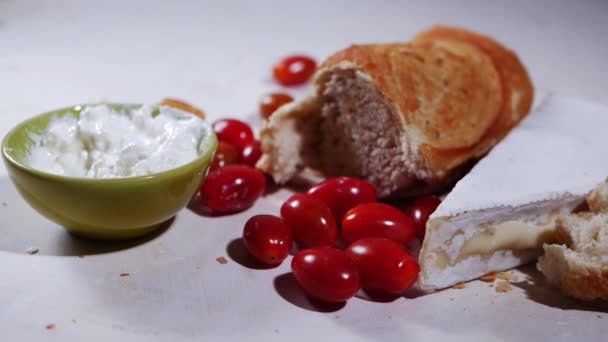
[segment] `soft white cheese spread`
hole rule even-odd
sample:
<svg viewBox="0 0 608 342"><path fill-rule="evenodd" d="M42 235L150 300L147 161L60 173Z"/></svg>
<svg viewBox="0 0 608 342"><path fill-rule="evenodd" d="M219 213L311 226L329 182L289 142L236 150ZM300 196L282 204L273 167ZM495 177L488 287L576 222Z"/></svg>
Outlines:
<svg viewBox="0 0 608 342"><path fill-rule="evenodd" d="M144 106L121 110L105 105L84 106L78 118L70 115L53 118L44 133L32 137L36 143L31 149L27 161L30 167L51 173L74 177L103 178L116 178L148 175L181 166L199 157L199 143L210 133L209 126L202 120L194 115L174 108L163 106Z"/></svg>

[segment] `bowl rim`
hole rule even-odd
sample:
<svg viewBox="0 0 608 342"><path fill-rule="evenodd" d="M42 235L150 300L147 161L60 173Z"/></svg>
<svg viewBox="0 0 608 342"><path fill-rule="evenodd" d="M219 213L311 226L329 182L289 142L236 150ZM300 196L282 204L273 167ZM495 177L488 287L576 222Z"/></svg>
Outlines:
<svg viewBox="0 0 608 342"><path fill-rule="evenodd" d="M209 161L210 162L214 156L217 145L217 138L209 122L193 114L192 115L204 123L204 128L206 132L206 136L200 141L199 146L204 146L204 150L200 153L198 157L187 163L167 170L146 175L110 178L97 178L65 176L43 171L32 167L24 163L19 162L12 156L8 142L9 138L18 131L34 121L46 115L50 115L69 110L80 110L85 107L99 105L140 106L145 104L133 103L111 102L98 102L73 105L41 113L27 119L14 126L4 137L1 144L2 156L4 160L16 168L26 173L32 174L41 178L58 181L66 181L84 183L88 183L107 186L129 184L147 182L151 180L164 178L187 171L199 164Z"/></svg>

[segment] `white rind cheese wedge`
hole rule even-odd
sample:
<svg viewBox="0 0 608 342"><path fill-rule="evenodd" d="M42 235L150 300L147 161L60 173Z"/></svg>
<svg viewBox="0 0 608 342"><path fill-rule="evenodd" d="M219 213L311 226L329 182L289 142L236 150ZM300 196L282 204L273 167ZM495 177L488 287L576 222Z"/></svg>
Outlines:
<svg viewBox="0 0 608 342"><path fill-rule="evenodd" d="M608 133L608 108L579 100L554 95L549 97L481 161L453 189L430 218L419 259L421 267L419 286L424 290L435 290L448 287L457 283L474 279L491 272L510 269L535 259L540 255L542 244L553 240L554 220L559 215L569 213L583 203L587 194L608 175Z"/></svg>

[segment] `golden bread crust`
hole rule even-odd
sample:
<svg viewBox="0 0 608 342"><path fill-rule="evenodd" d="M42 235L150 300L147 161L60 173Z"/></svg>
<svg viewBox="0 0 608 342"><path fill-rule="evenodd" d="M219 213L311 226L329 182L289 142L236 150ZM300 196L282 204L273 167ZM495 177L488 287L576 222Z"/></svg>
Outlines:
<svg viewBox="0 0 608 342"><path fill-rule="evenodd" d="M561 281L561 290L571 296L583 300L587 300L587 301L599 299L608 300L608 269L606 269L601 272L590 272L586 274L579 274L567 273L563 274Z"/></svg>
<svg viewBox="0 0 608 342"><path fill-rule="evenodd" d="M469 147L477 143L494 122L499 112L502 101L500 79L490 59L477 48L469 44L458 42L440 42L416 46L405 43L374 45L354 45L332 56L322 65L322 69L331 67L345 61L355 64L362 71L371 77L378 88L403 115L407 124L418 128L425 138L425 143L436 148L445 149Z"/></svg>
<svg viewBox="0 0 608 342"><path fill-rule="evenodd" d="M446 41L461 41L474 45L483 51L492 61L501 79L503 99L499 115L493 125L489 128L481 141L471 149L456 149L449 151L443 151L423 146L423 153L427 156L430 166L435 167L442 165L447 168L457 165L473 157L480 157L499 141L522 119L527 115L532 105L534 92L532 83L524 66L513 52L489 37L462 29L443 26L436 26L419 34L413 39L413 44L425 44L429 42Z"/></svg>
<svg viewBox="0 0 608 342"><path fill-rule="evenodd" d="M419 34L413 39L413 44L423 44L429 41L461 41L474 45L483 51L493 62L500 76L503 87L503 95L504 99L499 117L495 124L487 133L486 140L495 137L501 138L522 119L526 116L532 105L534 92L532 83L526 70L516 54L491 38L486 36L459 28L443 26L436 26Z"/></svg>

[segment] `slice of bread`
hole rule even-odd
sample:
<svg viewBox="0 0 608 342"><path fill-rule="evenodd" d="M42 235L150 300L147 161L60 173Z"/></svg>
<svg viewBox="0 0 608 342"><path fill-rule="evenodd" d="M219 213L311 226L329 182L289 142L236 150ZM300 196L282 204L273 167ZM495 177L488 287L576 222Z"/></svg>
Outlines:
<svg viewBox="0 0 608 342"><path fill-rule="evenodd" d="M559 244L544 244L545 255L540 258L537 264L538 269L544 274L550 283L569 296L583 300L592 300L599 299L608 300L608 213L601 213L586 212L559 217L556 221L556 236Z"/></svg>
<svg viewBox="0 0 608 342"><path fill-rule="evenodd" d="M493 127L496 132L503 131L508 131L508 127L511 127L524 118L530 108L533 101L533 86L528 74L515 53L487 36L455 27L437 25L426 31L420 33L412 40L415 44L430 41L453 40L470 43L479 48L491 58L503 82L504 100L502 105L501 114Z"/></svg>

